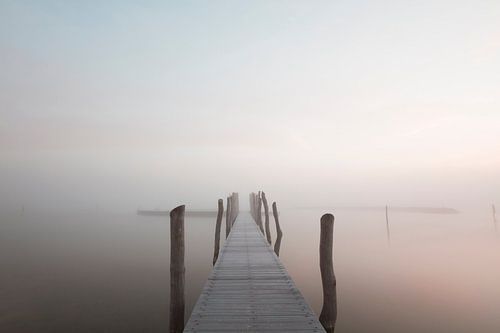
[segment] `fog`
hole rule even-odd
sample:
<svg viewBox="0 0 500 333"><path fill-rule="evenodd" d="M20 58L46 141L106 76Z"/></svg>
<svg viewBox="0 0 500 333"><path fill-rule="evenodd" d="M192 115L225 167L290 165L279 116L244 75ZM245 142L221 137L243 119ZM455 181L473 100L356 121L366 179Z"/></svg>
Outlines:
<svg viewBox="0 0 500 333"><path fill-rule="evenodd" d="M238 191L241 211L249 208L248 193L264 190L270 202L277 201L283 237L279 257L316 315L322 310L322 283L319 266L320 217L325 213L334 213L334 263L337 280L338 314L336 332L500 332L500 316L498 212L500 201L500 0L448 0L226 1L71 1L1 0L0 5L0 254L0 332L165 332L169 326L170 266L170 226L167 213L137 214L135 210L169 210L184 203L188 209L217 209L217 200ZM186 320L213 268L215 217L206 214L185 214ZM271 235L278 235L271 221Z"/></svg>
<svg viewBox="0 0 500 333"><path fill-rule="evenodd" d="M124 1L106 4L17 1L0 3L0 209L93 210L131 211L140 208L170 208L180 203L199 208L216 207L216 199L235 191L245 194L263 187L286 206L406 205L487 207L500 199L500 115L498 102L500 59L499 3L492 1L481 2L440 0L410 5L391 0L376 5L363 1L315 2L266 2L154 3L139 5Z"/></svg>

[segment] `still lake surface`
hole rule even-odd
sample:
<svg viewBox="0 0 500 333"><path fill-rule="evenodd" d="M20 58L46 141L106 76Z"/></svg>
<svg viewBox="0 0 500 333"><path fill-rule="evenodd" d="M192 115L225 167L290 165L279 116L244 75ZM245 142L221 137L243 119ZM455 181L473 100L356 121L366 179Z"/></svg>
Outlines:
<svg viewBox="0 0 500 333"><path fill-rule="evenodd" d="M280 222L284 233L280 256L299 289L318 315L321 309L322 293L319 266L319 218L325 211L335 214L334 249L334 263L337 280L338 308L337 332L467 332L500 333L500 235L495 232L492 215L487 207L482 211L464 210L459 214L427 214L399 211L390 213L391 243L387 241L384 210L326 209L283 209L280 213ZM94 211L65 214L36 213L27 211L1 213L0 221L0 332L168 332L169 298L169 217L142 217L134 213L116 214ZM190 218L185 219L186 255L186 321L212 267L215 218ZM273 241L276 234L271 216Z"/></svg>

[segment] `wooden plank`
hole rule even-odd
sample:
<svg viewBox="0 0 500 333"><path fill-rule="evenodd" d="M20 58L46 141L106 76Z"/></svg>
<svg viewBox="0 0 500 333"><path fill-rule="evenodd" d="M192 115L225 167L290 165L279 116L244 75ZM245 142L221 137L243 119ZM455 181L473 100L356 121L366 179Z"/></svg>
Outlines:
<svg viewBox="0 0 500 333"><path fill-rule="evenodd" d="M268 243L249 213L240 213L235 222L213 269L186 325L184 332L325 332L315 315L295 285L285 268Z"/></svg>

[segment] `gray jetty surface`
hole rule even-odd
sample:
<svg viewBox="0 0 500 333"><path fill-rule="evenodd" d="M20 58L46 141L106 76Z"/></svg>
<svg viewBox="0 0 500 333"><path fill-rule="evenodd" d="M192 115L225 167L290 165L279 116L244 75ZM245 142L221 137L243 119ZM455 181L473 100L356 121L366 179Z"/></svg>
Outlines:
<svg viewBox="0 0 500 333"><path fill-rule="evenodd" d="M185 327L184 332L325 332L319 321L297 288L281 262L267 242L249 213L242 212L238 216L213 269Z"/></svg>

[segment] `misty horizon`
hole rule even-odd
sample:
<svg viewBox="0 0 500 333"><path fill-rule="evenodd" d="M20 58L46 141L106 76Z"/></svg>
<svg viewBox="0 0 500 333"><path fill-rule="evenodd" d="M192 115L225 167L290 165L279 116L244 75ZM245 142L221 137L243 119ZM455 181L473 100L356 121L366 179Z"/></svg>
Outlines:
<svg viewBox="0 0 500 333"><path fill-rule="evenodd" d="M448 0L226 1L114 1L0 0L0 331L12 333L65 332L285 332L378 333L500 333L500 244L497 209L500 205L500 0Z"/></svg>
<svg viewBox="0 0 500 333"><path fill-rule="evenodd" d="M0 13L0 154L1 208L26 207L51 210L67 207L82 209L98 206L126 212L141 207L173 207L181 202L200 208L216 207L216 199L234 191L245 193L262 187L284 198L287 205L339 205L470 206L485 207L500 200L500 118L496 73L499 68L498 21L499 4L441 1L425 1L409 7L390 0L381 7L362 2L274 3L212 2L203 7L186 4L141 5L126 1L118 5L106 4L11 1L2 2Z"/></svg>

